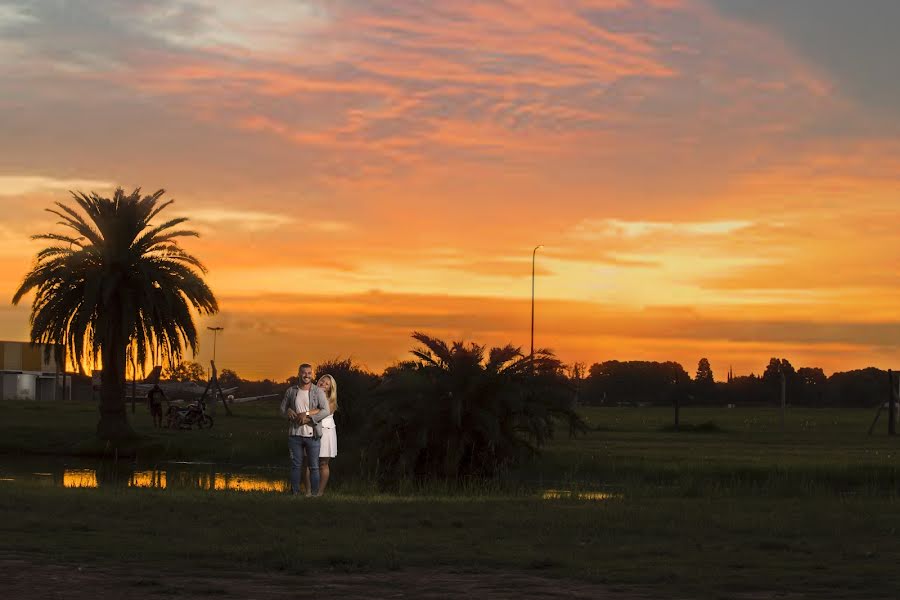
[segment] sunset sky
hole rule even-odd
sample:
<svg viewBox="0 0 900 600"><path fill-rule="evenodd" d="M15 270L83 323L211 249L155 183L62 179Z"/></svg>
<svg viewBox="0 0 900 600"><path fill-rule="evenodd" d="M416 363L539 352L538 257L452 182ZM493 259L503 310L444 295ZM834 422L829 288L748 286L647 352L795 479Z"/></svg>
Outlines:
<svg viewBox="0 0 900 600"><path fill-rule="evenodd" d="M772 355L830 372L868 366L897 367L900 337L900 132L900 3L893 0L683 0L325 1L109 0L0 2L0 296L0 339L27 339L29 307L9 304L38 247L27 236L58 228L44 209L73 189L109 194L116 186L164 189L176 201L169 213L190 216L202 237L185 245L203 260L223 311L200 325L222 325L217 362L245 377L287 377L299 362L350 356L373 371L407 357L413 329L445 338L529 347L532 248L544 244L537 254L535 345L554 349L563 361L678 360L692 374L700 357L709 357L715 374L761 372ZM213 342L205 328L198 360L209 360Z"/></svg>

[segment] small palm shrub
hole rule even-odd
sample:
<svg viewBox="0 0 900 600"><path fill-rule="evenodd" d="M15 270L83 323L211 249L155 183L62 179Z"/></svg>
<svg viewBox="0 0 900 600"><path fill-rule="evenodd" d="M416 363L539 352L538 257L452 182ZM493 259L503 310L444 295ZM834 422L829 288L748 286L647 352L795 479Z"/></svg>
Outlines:
<svg viewBox="0 0 900 600"><path fill-rule="evenodd" d="M367 452L381 480L492 478L524 459L534 456L559 425L564 425L570 435L587 430L586 423L573 411L574 391L563 374L563 366L549 350L539 350L531 358L512 345L492 348L486 355L484 346L459 341L450 344L417 331L412 337L422 345L411 352L418 358L388 369L376 392L376 403L371 418L371 440Z"/></svg>

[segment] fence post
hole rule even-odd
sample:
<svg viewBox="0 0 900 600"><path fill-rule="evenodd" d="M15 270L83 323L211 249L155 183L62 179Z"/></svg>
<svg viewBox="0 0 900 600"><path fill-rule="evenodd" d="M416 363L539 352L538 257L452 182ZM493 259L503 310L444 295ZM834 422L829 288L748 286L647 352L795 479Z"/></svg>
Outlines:
<svg viewBox="0 0 900 600"><path fill-rule="evenodd" d="M780 385L781 407L781 418L782 430L785 431L786 425L785 413L786 411L786 376L783 370L780 373Z"/></svg>
<svg viewBox="0 0 900 600"><path fill-rule="evenodd" d="M680 430L680 401L679 396L677 390L674 399L674 422L675 430L678 431Z"/></svg>
<svg viewBox="0 0 900 600"><path fill-rule="evenodd" d="M889 368L888 372L889 382L889 397L888 434L892 436L896 435L897 416L896 395L894 388L892 371Z"/></svg>

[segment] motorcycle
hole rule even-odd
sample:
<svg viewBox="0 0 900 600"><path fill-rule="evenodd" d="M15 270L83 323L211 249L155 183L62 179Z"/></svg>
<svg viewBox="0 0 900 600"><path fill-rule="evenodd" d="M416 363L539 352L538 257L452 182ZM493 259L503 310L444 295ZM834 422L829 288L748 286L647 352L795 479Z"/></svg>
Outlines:
<svg viewBox="0 0 900 600"><path fill-rule="evenodd" d="M206 413L206 402L198 402L182 407L178 407L170 406L167 415L167 423L169 428L176 429L184 429L189 430L195 427L199 429L207 428L208 429L212 428L214 422L212 416Z"/></svg>

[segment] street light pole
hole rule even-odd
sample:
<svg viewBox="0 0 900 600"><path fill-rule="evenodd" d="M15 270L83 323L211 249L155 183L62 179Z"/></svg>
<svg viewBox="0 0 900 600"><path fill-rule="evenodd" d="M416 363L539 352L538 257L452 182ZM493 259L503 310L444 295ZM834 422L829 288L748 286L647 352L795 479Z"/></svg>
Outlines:
<svg viewBox="0 0 900 600"><path fill-rule="evenodd" d="M531 334L530 357L532 369L533 372L534 339L534 315L535 293L535 269L536 251L544 246L538 245L533 249L532 272L532 287L531 310Z"/></svg>
<svg viewBox="0 0 900 600"><path fill-rule="evenodd" d="M216 342L217 334L218 332L223 330L224 328L220 326L216 326L218 327L207 327L207 329L213 331L214 333L214 344L213 359L213 363L215 363L216 355Z"/></svg>

